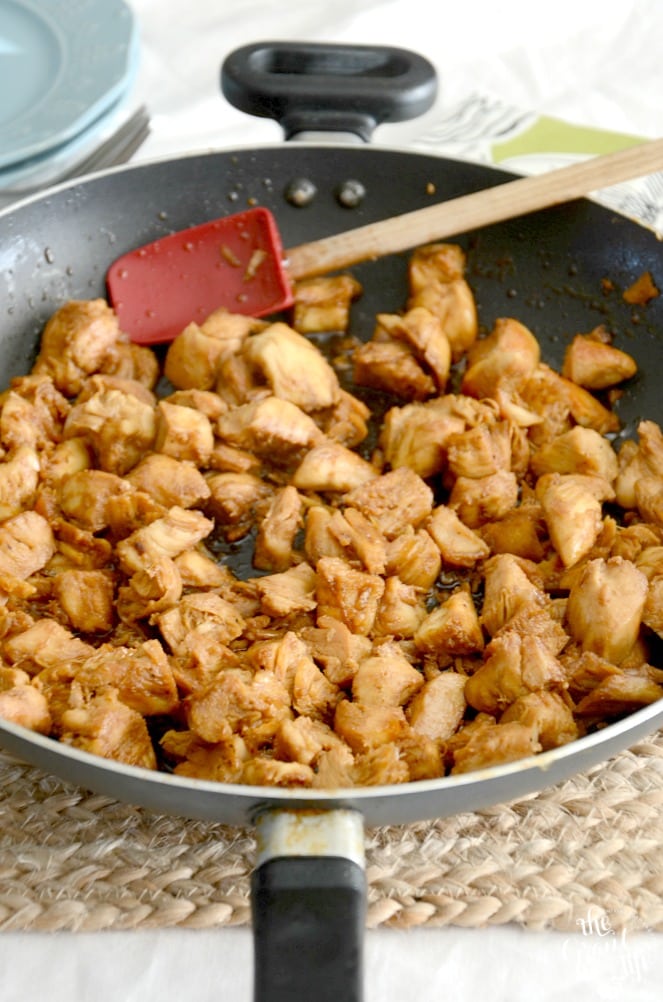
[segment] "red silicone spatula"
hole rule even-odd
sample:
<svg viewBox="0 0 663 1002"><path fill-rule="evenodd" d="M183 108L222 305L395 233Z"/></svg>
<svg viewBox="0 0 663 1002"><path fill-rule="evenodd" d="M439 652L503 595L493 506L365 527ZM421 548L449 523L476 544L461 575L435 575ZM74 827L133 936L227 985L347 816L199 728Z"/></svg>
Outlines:
<svg viewBox="0 0 663 1002"><path fill-rule="evenodd" d="M336 271L357 263L464 233L476 228L565 202L616 183L663 170L663 139L658 139L536 176L519 179L284 251L274 218L268 210L260 207L216 220L170 235L133 251L116 260L107 273L107 291L123 328L136 343L146 344L170 341L191 321L201 322L214 310L223 306L232 312L263 316L284 310L293 303L293 283L300 279Z"/></svg>

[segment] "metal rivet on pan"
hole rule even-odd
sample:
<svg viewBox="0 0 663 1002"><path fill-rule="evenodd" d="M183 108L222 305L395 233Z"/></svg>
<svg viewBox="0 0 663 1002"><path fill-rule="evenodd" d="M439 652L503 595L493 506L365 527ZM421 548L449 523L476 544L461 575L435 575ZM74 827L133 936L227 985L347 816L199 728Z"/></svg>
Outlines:
<svg viewBox="0 0 663 1002"><path fill-rule="evenodd" d="M294 178L287 186L285 190L285 197L288 202L297 207L306 207L312 202L317 193L317 189L314 183L310 179L304 178Z"/></svg>
<svg viewBox="0 0 663 1002"><path fill-rule="evenodd" d="M363 184L359 180L349 179L342 183L336 190L336 197L338 202L343 206L347 208L355 208L361 204L366 194L366 190Z"/></svg>

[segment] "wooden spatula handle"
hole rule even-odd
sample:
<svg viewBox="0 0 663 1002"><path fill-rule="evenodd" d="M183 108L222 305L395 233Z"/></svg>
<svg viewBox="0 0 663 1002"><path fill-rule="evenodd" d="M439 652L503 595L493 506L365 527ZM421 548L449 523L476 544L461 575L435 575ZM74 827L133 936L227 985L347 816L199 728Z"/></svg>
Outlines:
<svg viewBox="0 0 663 1002"><path fill-rule="evenodd" d="M285 263L291 280L324 274L373 258L411 249L417 246L465 233L477 228L565 202L624 181L663 170L663 139L657 139L538 175L520 178L490 188L290 249L285 252Z"/></svg>

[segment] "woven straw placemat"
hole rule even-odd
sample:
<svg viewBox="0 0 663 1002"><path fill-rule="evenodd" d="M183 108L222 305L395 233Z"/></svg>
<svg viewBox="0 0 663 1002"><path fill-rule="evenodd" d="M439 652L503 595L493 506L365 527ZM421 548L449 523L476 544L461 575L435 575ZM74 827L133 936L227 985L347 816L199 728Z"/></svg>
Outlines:
<svg viewBox="0 0 663 1002"><path fill-rule="evenodd" d="M512 803L435 821L367 831L368 926L483 926L512 923L532 929L579 930L585 922L603 920L614 931L663 930L663 732L602 765L555 786ZM175 926L197 928L249 923L249 883L254 853L253 832L211 823L161 816L78 789L0 752L0 931L74 931L144 929Z"/></svg>

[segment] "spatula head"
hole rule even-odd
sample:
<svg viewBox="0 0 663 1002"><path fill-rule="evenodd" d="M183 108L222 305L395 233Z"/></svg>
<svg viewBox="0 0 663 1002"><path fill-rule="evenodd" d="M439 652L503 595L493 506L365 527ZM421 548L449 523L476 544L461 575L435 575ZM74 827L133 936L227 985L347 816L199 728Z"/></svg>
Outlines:
<svg viewBox="0 0 663 1002"><path fill-rule="evenodd" d="M283 248L274 216L264 207L257 207L230 216L219 218L167 236L129 252L116 260L107 271L106 282L110 302L117 314L121 327L136 344L152 344L170 341L191 322L201 323L215 310L222 307L234 313L263 316L280 311L292 305L293 295L283 261Z"/></svg>

